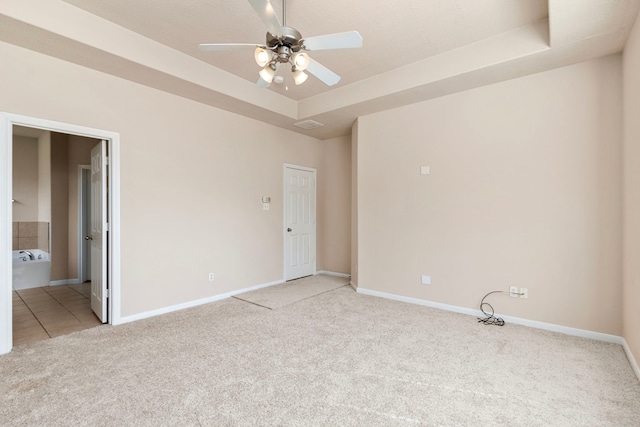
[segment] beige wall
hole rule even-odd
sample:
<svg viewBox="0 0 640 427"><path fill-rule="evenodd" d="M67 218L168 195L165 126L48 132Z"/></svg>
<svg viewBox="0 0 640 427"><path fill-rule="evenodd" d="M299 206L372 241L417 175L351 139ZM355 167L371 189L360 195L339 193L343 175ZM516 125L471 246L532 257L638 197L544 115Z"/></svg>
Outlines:
<svg viewBox="0 0 640 427"><path fill-rule="evenodd" d="M358 146L359 136L358 132L359 124L359 120L356 120L352 127L351 144L351 175L352 177L351 208L351 285L356 289L358 285L358 244L359 240L358 229L358 218L359 214L358 207Z"/></svg>
<svg viewBox="0 0 640 427"><path fill-rule="evenodd" d="M68 272L68 258L69 246L68 241L69 223L68 219L69 215L69 195L68 188L69 182L68 171L69 167L68 160L68 135L56 133L51 133L51 247L51 261L50 280L51 282L69 279Z"/></svg>
<svg viewBox="0 0 640 427"><path fill-rule="evenodd" d="M51 132L47 131L41 134L38 139L38 161L37 165L38 171L38 215L39 221L49 223L51 222Z"/></svg>
<svg viewBox="0 0 640 427"><path fill-rule="evenodd" d="M318 248L319 258L323 270L331 272L346 274L350 274L351 230L350 222L351 212L351 137L340 137L322 141L323 156L322 163L323 172L319 177L319 197L323 201L321 210L318 215L324 235Z"/></svg>
<svg viewBox="0 0 640 427"><path fill-rule="evenodd" d="M283 215L282 204L283 182L283 162L317 168L320 177L324 174L323 142L117 78L0 42L0 57L4 58L0 83L0 110L117 132L121 138L122 314L126 316L212 296L251 286L283 280ZM262 195L272 196L271 211L262 211ZM318 238L333 233L319 225ZM207 278L209 272L215 272L216 280L210 283ZM30 79L23 78L27 69ZM347 212L344 221L350 221Z"/></svg>
<svg viewBox="0 0 640 427"><path fill-rule="evenodd" d="M358 287L475 309L486 292L517 286L529 289L529 299L515 299L500 295L490 301L501 314L616 335L621 335L621 247L622 130L621 55L615 55L468 91L358 119ZM421 274L431 275L431 286L420 285ZM431 175L420 175L421 165L430 165Z"/></svg>
<svg viewBox="0 0 640 427"><path fill-rule="evenodd" d="M38 221L38 139L20 136L14 136L13 141L12 183L13 197L16 201L12 205L13 212L12 214L14 222L29 221Z"/></svg>
<svg viewBox="0 0 640 427"><path fill-rule="evenodd" d="M624 88L624 232L624 273L623 302L623 326L624 336L633 354L636 361L640 363L640 18L637 18L634 28L625 47L623 60Z"/></svg>

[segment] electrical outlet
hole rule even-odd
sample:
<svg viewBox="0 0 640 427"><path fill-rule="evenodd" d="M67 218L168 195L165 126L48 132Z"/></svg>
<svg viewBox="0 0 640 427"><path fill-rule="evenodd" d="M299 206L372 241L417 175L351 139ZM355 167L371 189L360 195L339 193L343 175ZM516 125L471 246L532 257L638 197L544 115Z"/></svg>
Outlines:
<svg viewBox="0 0 640 427"><path fill-rule="evenodd" d="M214 281L215 276L214 273L209 273L208 278L209 281Z"/></svg>
<svg viewBox="0 0 640 427"><path fill-rule="evenodd" d="M520 288L520 298L524 298L524 299L528 298L528 288Z"/></svg>
<svg viewBox="0 0 640 427"><path fill-rule="evenodd" d="M421 278L421 283L424 285L430 285L431 283L431 277L427 275L422 275Z"/></svg>
<svg viewBox="0 0 640 427"><path fill-rule="evenodd" d="M510 298L511 297L517 298L519 296L518 293L518 289L516 286L512 286L509 289Z"/></svg>

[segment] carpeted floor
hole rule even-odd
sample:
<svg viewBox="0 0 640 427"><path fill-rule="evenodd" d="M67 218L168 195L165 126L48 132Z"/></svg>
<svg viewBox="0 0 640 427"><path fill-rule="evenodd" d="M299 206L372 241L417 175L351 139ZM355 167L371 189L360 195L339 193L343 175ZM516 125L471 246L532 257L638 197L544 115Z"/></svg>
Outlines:
<svg viewBox="0 0 640 427"><path fill-rule="evenodd" d="M300 279L287 282L277 286L273 286L241 294L234 297L238 299L271 309L277 309L296 302L319 295L319 294L333 290L339 287L349 285L349 279L325 275L316 275L307 277Z"/></svg>
<svg viewBox="0 0 640 427"><path fill-rule="evenodd" d="M120 326L96 328L15 348L10 354L0 356L0 426L471 426L640 426L640 386L620 346L507 324L503 327L479 325L473 317L357 294L349 287L344 286L271 310L234 298Z"/></svg>

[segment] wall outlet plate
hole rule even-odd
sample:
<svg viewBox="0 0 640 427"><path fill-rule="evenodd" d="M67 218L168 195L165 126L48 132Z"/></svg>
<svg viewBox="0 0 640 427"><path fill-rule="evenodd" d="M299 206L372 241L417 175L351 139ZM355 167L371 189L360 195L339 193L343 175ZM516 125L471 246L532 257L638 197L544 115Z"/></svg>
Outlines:
<svg viewBox="0 0 640 427"><path fill-rule="evenodd" d="M421 283L424 285L430 285L431 283L431 277L427 275L422 275L421 278Z"/></svg>
<svg viewBox="0 0 640 427"><path fill-rule="evenodd" d="M209 273L208 278L209 281L214 281L215 277L214 273Z"/></svg>
<svg viewBox="0 0 640 427"><path fill-rule="evenodd" d="M520 298L524 298L524 299L528 298L528 288L520 288Z"/></svg>
<svg viewBox="0 0 640 427"><path fill-rule="evenodd" d="M509 289L510 298L511 297L517 298L519 293L518 289L516 286L511 286Z"/></svg>

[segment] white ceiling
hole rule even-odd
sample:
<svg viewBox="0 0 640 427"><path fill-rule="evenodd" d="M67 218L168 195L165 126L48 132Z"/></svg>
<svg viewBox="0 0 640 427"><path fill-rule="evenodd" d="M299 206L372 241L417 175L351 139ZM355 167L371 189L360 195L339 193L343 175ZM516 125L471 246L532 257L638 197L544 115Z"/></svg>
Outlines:
<svg viewBox="0 0 640 427"><path fill-rule="evenodd" d="M14 0L0 4L0 40L18 45L302 133L323 139L348 133L353 122L358 116L569 64L621 51L638 10L640 0L430 0L380 2L368 0L288 0L286 7L286 24L300 31L304 37L354 30L360 32L364 40L363 48L310 52L312 57L343 77L338 85L329 88L312 76L301 86L292 85L288 72L278 72L285 77L285 84L263 89L255 88L259 68L254 62L252 52L199 52L198 43L264 43L266 30L247 0ZM303 130L292 125L309 118L326 125L317 130ZM271 0L275 11L282 22L282 0Z"/></svg>

